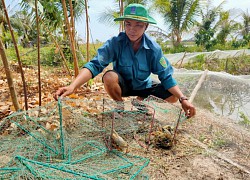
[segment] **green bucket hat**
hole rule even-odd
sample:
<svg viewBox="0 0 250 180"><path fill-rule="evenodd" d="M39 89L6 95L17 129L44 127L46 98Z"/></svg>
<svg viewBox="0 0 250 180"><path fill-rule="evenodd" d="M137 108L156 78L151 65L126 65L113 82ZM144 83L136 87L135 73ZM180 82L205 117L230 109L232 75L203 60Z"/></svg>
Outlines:
<svg viewBox="0 0 250 180"><path fill-rule="evenodd" d="M126 19L129 19L138 21L145 22L153 24L155 24L157 23L155 19L150 16L149 16L148 12L143 5L134 3L133 4L129 4L125 9L124 11L124 15L118 18L115 18L114 21L122 21Z"/></svg>

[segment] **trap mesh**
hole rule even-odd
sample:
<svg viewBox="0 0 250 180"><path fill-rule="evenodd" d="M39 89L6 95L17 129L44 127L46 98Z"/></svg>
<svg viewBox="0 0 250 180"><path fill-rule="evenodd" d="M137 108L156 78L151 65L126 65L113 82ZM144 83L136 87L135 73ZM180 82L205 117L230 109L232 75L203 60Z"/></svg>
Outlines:
<svg viewBox="0 0 250 180"><path fill-rule="evenodd" d="M0 125L0 140L1 144L0 151L0 179L101 179L149 179L143 171L150 161L146 158L119 151L119 142L115 142L112 138L112 133L116 132L127 142L131 141L136 137L143 137L144 139L137 138L138 141L144 141L145 146L150 142L145 142L145 137L149 137L151 132L157 127L157 124L163 122L172 126L179 120L185 117L180 118L180 108L164 103L164 101L154 97L150 97L139 103L127 101L121 104L108 99L94 100L78 100L65 98L57 102L53 102L44 106L27 111L19 112L13 114L4 119Z"/></svg>

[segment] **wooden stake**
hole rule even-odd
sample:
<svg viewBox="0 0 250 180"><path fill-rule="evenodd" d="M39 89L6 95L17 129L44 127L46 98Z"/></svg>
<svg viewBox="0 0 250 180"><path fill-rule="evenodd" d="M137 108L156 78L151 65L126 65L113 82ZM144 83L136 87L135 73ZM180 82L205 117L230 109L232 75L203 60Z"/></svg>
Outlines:
<svg viewBox="0 0 250 180"><path fill-rule="evenodd" d="M192 103L197 93L201 86L201 85L204 81L208 72L207 68L203 73L198 82L196 86L192 92L190 98L189 97L189 102ZM174 131L174 135L172 140L173 144L175 141L177 130L180 123L181 116L182 112L180 112L180 115L177 121L177 123Z"/></svg>
<svg viewBox="0 0 250 180"><path fill-rule="evenodd" d="M67 29L70 45L73 57L74 64L75 76L76 77L79 73L78 61L76 53L75 46L74 37L73 37L71 29L72 29L69 22L67 12L66 0L62 0L63 11L65 22Z"/></svg>
<svg viewBox="0 0 250 180"><path fill-rule="evenodd" d="M207 68L203 73L198 82L196 86L192 92L189 99L189 102L192 103L197 93L201 86L201 85L204 81L208 72Z"/></svg>

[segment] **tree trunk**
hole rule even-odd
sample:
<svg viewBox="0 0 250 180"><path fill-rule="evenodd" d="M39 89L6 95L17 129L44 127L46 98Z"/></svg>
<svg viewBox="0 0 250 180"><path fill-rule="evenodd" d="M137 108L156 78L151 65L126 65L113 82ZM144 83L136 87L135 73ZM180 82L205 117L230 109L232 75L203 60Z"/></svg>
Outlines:
<svg viewBox="0 0 250 180"><path fill-rule="evenodd" d="M182 38L180 34L177 34L177 45L180 45L182 40Z"/></svg>
<svg viewBox="0 0 250 180"><path fill-rule="evenodd" d="M62 0L63 11L65 20L65 22L67 29L69 39L70 43L71 50L73 55L74 66L75 74L75 78L79 73L78 62L76 54L75 45L71 30L68 18L67 11L66 1L64 0Z"/></svg>
<svg viewBox="0 0 250 180"><path fill-rule="evenodd" d="M20 108L17 98L17 97L14 85L13 80L9 66L7 58L4 50L4 46L1 40L0 38L0 53L4 67L7 79L8 84L10 91L10 93L14 107L17 112Z"/></svg>
<svg viewBox="0 0 250 180"><path fill-rule="evenodd" d="M173 30L172 35L173 43L174 47L178 47L180 45L182 38L179 30L178 29L174 29L176 30Z"/></svg>
<svg viewBox="0 0 250 180"><path fill-rule="evenodd" d="M6 20L7 20L10 31L12 38L16 53L19 66L22 80L23 84L23 88L25 101L25 109L28 110L27 92L26 84L24 74L22 67L22 63L20 59L20 56L17 45L14 35L12 27L10 23L9 17L8 14L6 7L5 2L6 1L2 0L2 3L6 18Z"/></svg>

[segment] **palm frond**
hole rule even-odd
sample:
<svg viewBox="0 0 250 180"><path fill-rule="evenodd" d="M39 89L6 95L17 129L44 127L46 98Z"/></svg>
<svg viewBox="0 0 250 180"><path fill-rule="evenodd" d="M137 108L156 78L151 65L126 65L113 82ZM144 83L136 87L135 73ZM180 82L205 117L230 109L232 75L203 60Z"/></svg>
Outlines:
<svg viewBox="0 0 250 180"><path fill-rule="evenodd" d="M116 26L115 25L119 24L119 22L115 22L114 19L115 18L119 17L120 15L120 13L118 11L111 8L106 8L106 10L104 12L100 13L98 20L99 22L106 23L112 26Z"/></svg>
<svg viewBox="0 0 250 180"><path fill-rule="evenodd" d="M185 31L189 29L190 27L194 25L195 19L194 17L197 17L199 14L199 0L195 0L193 1L188 1L186 4L185 12L187 12L181 17L183 17L183 21L181 25L181 31Z"/></svg>

